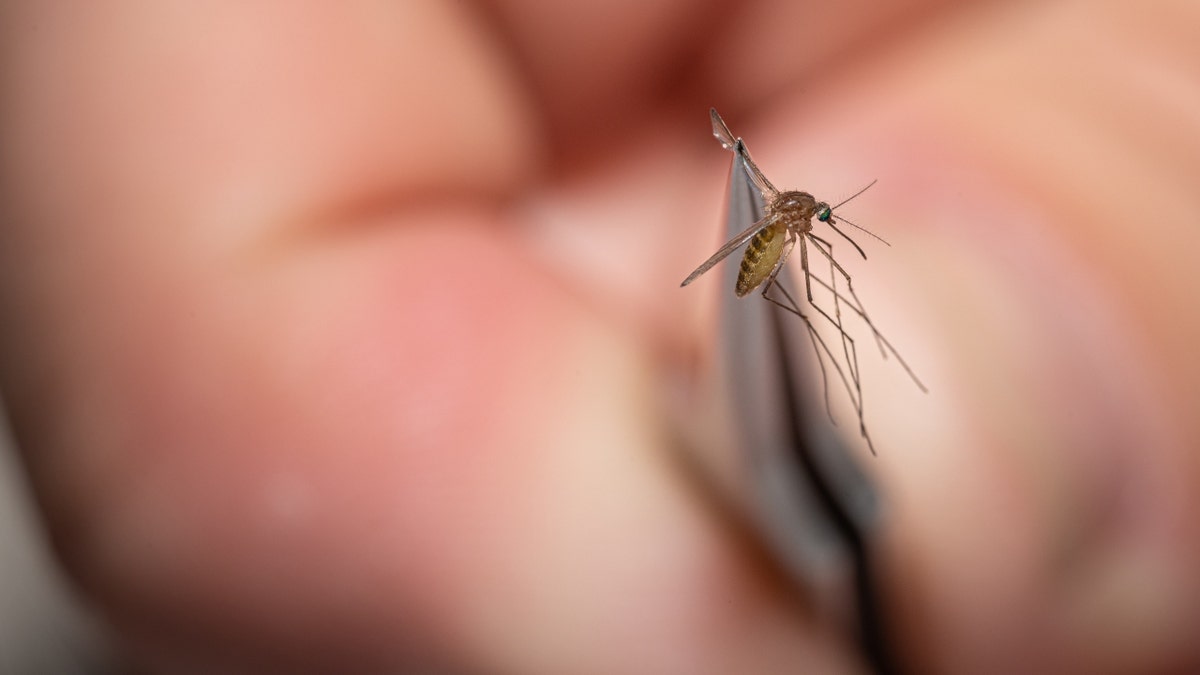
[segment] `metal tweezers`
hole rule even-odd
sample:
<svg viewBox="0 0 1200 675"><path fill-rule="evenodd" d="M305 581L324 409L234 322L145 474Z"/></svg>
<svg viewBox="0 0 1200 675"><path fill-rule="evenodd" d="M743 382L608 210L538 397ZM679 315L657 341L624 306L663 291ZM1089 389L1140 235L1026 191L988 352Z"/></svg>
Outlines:
<svg viewBox="0 0 1200 675"><path fill-rule="evenodd" d="M876 491L825 418L825 411L809 401L811 377L801 350L810 348L805 322L754 295L740 300L731 293L721 293L718 374L752 493L755 522L767 544L801 592L815 603L818 615L856 637L867 663L877 674L898 672L885 638L873 568L870 563L870 537L880 505ZM739 137L733 149L725 228L730 238L764 216L764 199L749 177L746 146ZM723 265L722 288L733 288L738 271L738 264ZM786 264L776 278L785 288L796 289Z"/></svg>

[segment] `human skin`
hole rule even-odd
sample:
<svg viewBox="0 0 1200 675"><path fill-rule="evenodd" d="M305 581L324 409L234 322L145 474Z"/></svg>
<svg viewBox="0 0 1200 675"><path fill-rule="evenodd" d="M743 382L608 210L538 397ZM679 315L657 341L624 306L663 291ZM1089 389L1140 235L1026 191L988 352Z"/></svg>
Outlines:
<svg viewBox="0 0 1200 675"><path fill-rule="evenodd" d="M1191 630L1200 619L1200 357L1196 357L1200 191L1200 15L1194 2L1049 2L1012 5L702 5L664 0L656 3L454 3L217 5L5 3L0 15L0 385L24 461L59 555L136 662L153 671L410 670L419 667L519 673L862 672L850 643L823 625L679 470L661 379L711 359L713 279L679 290L677 283L715 248L728 155L708 135L707 106L716 105L774 182L832 200L878 178L851 213L891 241L854 266L855 282L876 321L931 386L921 396L893 365L861 349L877 460L860 451L889 499L878 565L901 658L916 672L1186 672L1200 666Z"/></svg>

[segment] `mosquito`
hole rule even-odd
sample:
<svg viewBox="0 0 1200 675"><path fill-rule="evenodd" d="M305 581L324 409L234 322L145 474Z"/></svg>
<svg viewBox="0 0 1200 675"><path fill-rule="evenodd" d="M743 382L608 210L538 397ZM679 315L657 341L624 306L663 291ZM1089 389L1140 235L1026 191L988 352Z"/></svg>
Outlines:
<svg viewBox="0 0 1200 675"><path fill-rule="evenodd" d="M864 421L862 389L855 342L841 321L843 305L859 316L869 327L884 359L893 355L922 393L928 390L886 338L877 330L853 288L851 277L833 256L833 243L813 232L813 218L829 227L848 242L866 260L865 251L838 224L844 223L890 246L884 239L839 215L835 218L834 211L874 186L875 180L833 207L806 192L792 190L779 191L763 174L752 160L744 142L734 136L714 107L710 112L714 137L743 160L753 185L761 193L765 207L764 216L727 242L683 281L681 286L687 286L733 252L748 243L742 259L734 291L740 299L761 286L764 299L805 321L821 369L825 403L830 420L836 425L829 403L828 384L822 351L827 356L843 383L857 413L860 433L873 455L875 450ZM845 370L811 321L776 277L798 242L807 302L839 331L846 364ZM808 253L809 245L827 260L830 265L829 282L811 272ZM833 315L813 301L813 282L833 295ZM838 277L844 280L849 299L839 289ZM773 297L771 292L777 289L783 298Z"/></svg>

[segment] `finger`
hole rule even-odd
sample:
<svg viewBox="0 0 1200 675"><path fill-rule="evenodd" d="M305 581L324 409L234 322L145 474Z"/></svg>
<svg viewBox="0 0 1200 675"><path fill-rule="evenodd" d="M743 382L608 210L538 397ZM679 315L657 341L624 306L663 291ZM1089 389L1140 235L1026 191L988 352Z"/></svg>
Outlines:
<svg viewBox="0 0 1200 675"><path fill-rule="evenodd" d="M175 9L143 6L82 18L33 4L7 9L4 139L3 321L0 376L16 430L60 549L71 568L150 667L403 668L424 662L515 672L571 672L582 663L603 672L770 672L801 660L827 670L843 663L837 644L820 636L654 456L659 447L644 353L631 336L601 321L528 262L497 204L519 187L536 161L537 143L499 56L457 5L295 11Z"/></svg>

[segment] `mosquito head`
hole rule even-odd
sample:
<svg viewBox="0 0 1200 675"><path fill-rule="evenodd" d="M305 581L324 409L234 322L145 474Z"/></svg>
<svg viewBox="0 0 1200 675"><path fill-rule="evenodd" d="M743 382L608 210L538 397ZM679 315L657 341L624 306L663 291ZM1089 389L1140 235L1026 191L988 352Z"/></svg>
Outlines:
<svg viewBox="0 0 1200 675"><path fill-rule="evenodd" d="M827 203L823 202L816 203L817 219L821 222L829 222L832 215L832 209Z"/></svg>

